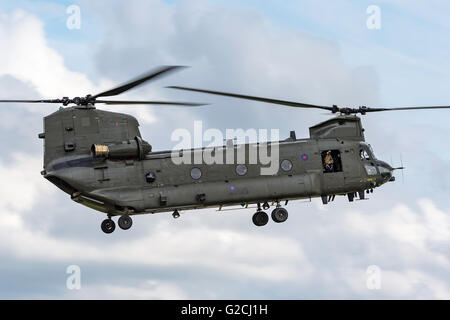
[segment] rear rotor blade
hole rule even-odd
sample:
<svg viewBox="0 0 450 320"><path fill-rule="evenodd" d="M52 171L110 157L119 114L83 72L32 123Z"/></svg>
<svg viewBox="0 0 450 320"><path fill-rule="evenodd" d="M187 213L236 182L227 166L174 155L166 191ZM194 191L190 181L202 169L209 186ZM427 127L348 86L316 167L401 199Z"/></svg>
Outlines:
<svg viewBox="0 0 450 320"><path fill-rule="evenodd" d="M163 75L167 75L169 73L186 67L178 66L163 66L144 74L119 86L109 90L103 92L93 96L94 99L100 97L114 96L122 93L135 87L139 86L148 81L153 80Z"/></svg>
<svg viewBox="0 0 450 320"><path fill-rule="evenodd" d="M109 101L105 100L96 100L96 103L101 103L109 105L164 105L185 106L203 106L208 104L202 103L179 102L165 101L132 101L134 100L126 101L121 101L113 100Z"/></svg>
<svg viewBox="0 0 450 320"><path fill-rule="evenodd" d="M64 102L60 99L44 99L40 100L0 100L0 103L60 103Z"/></svg>
<svg viewBox="0 0 450 320"><path fill-rule="evenodd" d="M289 106L289 107L310 108L315 108L322 109L330 111L334 111L333 107L315 105L296 102L287 101L260 97L245 95L230 93L215 91L199 89L191 88L176 86L169 86L168 88L205 93L211 94L231 97L268 103Z"/></svg>

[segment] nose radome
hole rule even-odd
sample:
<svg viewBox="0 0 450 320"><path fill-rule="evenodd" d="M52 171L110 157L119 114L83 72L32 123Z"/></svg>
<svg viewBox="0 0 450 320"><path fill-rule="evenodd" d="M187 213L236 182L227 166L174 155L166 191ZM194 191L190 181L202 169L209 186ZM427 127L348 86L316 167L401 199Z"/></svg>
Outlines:
<svg viewBox="0 0 450 320"><path fill-rule="evenodd" d="M378 160L378 166L381 166L387 169L392 172L394 169L393 167L386 162L384 161Z"/></svg>
<svg viewBox="0 0 450 320"><path fill-rule="evenodd" d="M390 181L394 181L392 180L391 180L393 176L393 171L394 169L387 163L383 161L379 160L378 159L377 163L379 171L382 177L384 182Z"/></svg>

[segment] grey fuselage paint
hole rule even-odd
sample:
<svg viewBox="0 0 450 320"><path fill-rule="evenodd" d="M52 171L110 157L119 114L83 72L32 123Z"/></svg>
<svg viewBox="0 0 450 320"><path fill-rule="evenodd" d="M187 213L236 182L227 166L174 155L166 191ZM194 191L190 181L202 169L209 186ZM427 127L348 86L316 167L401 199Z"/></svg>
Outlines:
<svg viewBox="0 0 450 320"><path fill-rule="evenodd" d="M310 128L310 139L289 139L270 142L268 147L277 144L279 149L279 165L284 160L289 160L292 165L287 172L280 167L274 175L261 175L261 164L250 164L248 148L258 147L258 144L233 145L234 150L245 147L245 163L247 170L243 176L236 173L236 164L175 164L172 156L184 153L205 153L209 148L169 151L148 152L145 156L120 159L95 158L90 150L93 144L105 145L125 143L136 138L141 138L138 121L130 115L83 107L71 107L61 109L44 118L44 133L39 136L44 139L44 177L72 196L73 200L96 210L113 215L120 215L125 211L130 214L151 213L233 205L300 199L354 193L377 187L388 181L391 176L382 175L379 166L388 164L378 160L367 150L371 157L361 159L360 150L368 148L364 141L363 129L359 118L355 116L339 116L323 122ZM324 162L329 150L339 157L338 171L326 170ZM200 169L201 175L198 179L193 179L190 172L194 168ZM373 167L372 171L365 170L366 166ZM226 147L213 147L216 151ZM151 173L151 179L146 178Z"/></svg>

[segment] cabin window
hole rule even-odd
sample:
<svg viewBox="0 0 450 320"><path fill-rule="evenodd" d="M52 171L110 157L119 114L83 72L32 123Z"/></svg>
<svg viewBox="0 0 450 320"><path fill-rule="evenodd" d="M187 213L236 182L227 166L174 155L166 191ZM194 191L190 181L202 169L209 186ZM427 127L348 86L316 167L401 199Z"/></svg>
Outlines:
<svg viewBox="0 0 450 320"><path fill-rule="evenodd" d="M323 167L323 172L326 173L338 172L342 172L342 168L341 155L339 150L326 150L321 152L322 163Z"/></svg>
<svg viewBox="0 0 450 320"><path fill-rule="evenodd" d="M147 173L145 176L147 184L148 183L152 183L156 180L156 176L155 173L151 172Z"/></svg>
<svg viewBox="0 0 450 320"><path fill-rule="evenodd" d="M243 164L238 164L236 167L236 174L240 176L242 176L246 174L248 170L247 166Z"/></svg>
<svg viewBox="0 0 450 320"><path fill-rule="evenodd" d="M293 166L291 161L286 159L282 161L280 166L283 171L287 172L291 170Z"/></svg>
<svg viewBox="0 0 450 320"><path fill-rule="evenodd" d="M192 179L197 180L201 178L202 174L201 170L199 168L195 167L196 168L192 168L190 174L192 178Z"/></svg>

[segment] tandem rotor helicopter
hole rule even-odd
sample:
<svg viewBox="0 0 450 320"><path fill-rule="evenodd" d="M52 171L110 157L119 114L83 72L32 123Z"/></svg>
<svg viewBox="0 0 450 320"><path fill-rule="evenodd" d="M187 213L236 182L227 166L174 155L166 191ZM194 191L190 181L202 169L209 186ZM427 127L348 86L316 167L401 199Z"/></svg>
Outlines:
<svg viewBox="0 0 450 320"><path fill-rule="evenodd" d="M122 105L151 104L189 106L199 106L204 104L171 101L99 100L104 97L112 97L181 68L177 66L164 66L110 90L98 94L72 98L33 100L0 100L0 103L55 103L65 106L44 118L44 132L38 135L44 142L44 160L42 176L71 196L72 200L95 210L103 212L108 216L101 224L101 228L106 234L115 231L115 222L111 219L117 215L119 227L125 231L133 225L131 215L162 212L172 212L173 218L178 218L182 210L216 207L220 210L227 206L239 205L246 207L257 204L252 220L257 227L268 224L269 216L265 211L273 207L271 218L276 223L286 222L289 212L284 208L290 200L321 197L323 204L333 201L336 195L347 196L349 201L365 198L365 194L390 181L394 181L393 171L397 169L376 158L370 145L365 142L364 131L358 114L364 115L373 112L426 109L444 109L450 106L383 108L323 106L215 91L174 86L170 88L225 96L293 107L326 110L337 116L309 128L310 138L297 139L293 130L287 139L268 143L279 147L279 169L274 175L260 175L260 165L249 162L247 151L244 163L234 164L175 164L172 157L193 156L207 152L217 153L228 147L232 150L258 148L258 143L183 150L153 151L151 145L141 138L138 121L131 115L100 110L96 108L95 104Z"/></svg>

